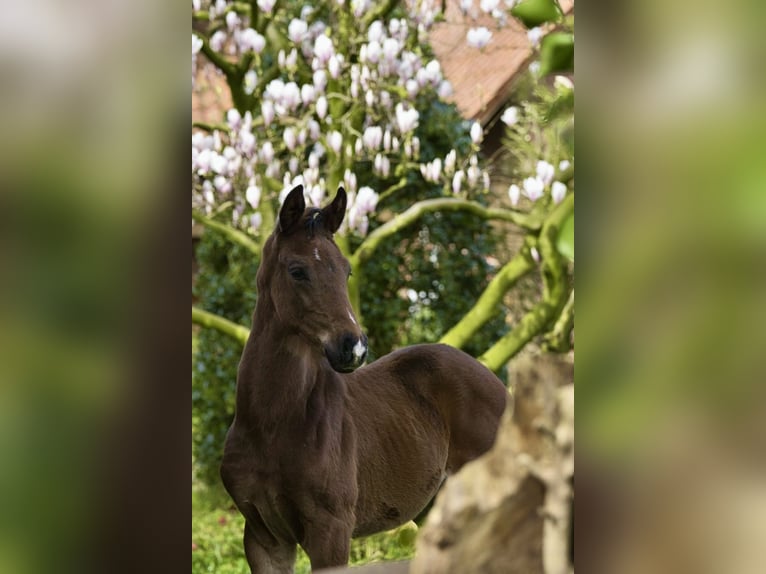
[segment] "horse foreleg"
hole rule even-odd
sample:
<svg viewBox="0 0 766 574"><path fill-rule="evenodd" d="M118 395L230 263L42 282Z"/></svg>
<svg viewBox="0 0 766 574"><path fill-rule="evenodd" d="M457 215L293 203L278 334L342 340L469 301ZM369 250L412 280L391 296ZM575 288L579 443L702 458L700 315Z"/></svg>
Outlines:
<svg viewBox="0 0 766 574"><path fill-rule="evenodd" d="M252 574L293 574L296 555L296 544L283 544L276 541L265 531L265 526L248 520L244 529L244 546L246 558Z"/></svg>
<svg viewBox="0 0 766 574"><path fill-rule="evenodd" d="M304 540L301 544L311 561L312 570L329 567L346 565L349 559L350 541L353 528L353 521L343 521L328 514L313 523L310 528L306 528Z"/></svg>

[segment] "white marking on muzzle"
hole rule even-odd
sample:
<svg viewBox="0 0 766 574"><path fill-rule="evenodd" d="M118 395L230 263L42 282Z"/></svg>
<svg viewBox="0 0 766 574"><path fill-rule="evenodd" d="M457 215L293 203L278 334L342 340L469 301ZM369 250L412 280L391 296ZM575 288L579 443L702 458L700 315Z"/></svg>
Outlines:
<svg viewBox="0 0 766 574"><path fill-rule="evenodd" d="M366 352L366 350L365 346L360 339L353 348L353 352L358 361L359 360L363 357Z"/></svg>

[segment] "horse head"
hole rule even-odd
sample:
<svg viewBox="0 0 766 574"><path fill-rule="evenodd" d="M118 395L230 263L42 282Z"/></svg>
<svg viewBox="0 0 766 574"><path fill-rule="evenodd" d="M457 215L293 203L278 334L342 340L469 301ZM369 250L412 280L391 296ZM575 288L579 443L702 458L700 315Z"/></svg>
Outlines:
<svg viewBox="0 0 766 574"><path fill-rule="evenodd" d="M367 340L356 319L348 298L347 281L351 271L350 265L333 240L333 235L341 225L346 211L346 191L340 187L333 201L322 209L306 208L302 185L291 189L281 208L276 228L264 246L257 278L259 297L269 296L281 327L298 338L310 348L325 355L334 370L343 373L351 372L363 364L367 354Z"/></svg>

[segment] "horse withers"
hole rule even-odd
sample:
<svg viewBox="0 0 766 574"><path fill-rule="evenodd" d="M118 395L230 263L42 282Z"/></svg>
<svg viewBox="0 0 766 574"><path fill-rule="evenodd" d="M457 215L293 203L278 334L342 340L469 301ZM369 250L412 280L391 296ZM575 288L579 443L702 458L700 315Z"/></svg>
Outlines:
<svg viewBox="0 0 766 574"><path fill-rule="evenodd" d="M305 208L302 185L291 190L280 210L277 227L265 243L257 276L258 297L250 333L238 370L235 417L226 437L221 474L225 487L246 519L244 536L245 556L253 573L292 572L298 543L305 550L314 569L347 564L351 538L393 528L415 517L433 498L446 476L491 448L508 395L499 378L464 352L444 345L426 344L402 348L363 367L368 344L348 300L347 281L351 268L332 239L346 212L346 193L341 187L332 203L322 209Z"/></svg>

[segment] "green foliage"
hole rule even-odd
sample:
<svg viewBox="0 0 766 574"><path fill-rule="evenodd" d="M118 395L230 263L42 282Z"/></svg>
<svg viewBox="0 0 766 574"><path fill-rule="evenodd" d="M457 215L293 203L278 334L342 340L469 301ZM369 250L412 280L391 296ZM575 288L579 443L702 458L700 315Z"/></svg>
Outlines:
<svg viewBox="0 0 766 574"><path fill-rule="evenodd" d="M540 75L544 76L551 73L558 72L571 72L574 68L574 34L563 32L552 32L544 37L541 42L540 51Z"/></svg>
<svg viewBox="0 0 766 574"><path fill-rule="evenodd" d="M530 28L538 26L547 22L555 22L560 16L560 11L558 4L555 0L523 0L511 9L511 14L520 20L526 27Z"/></svg>
<svg viewBox="0 0 766 574"><path fill-rule="evenodd" d="M566 218L559 231L556 245L559 252L565 257L574 262L574 215L572 214Z"/></svg>
<svg viewBox="0 0 766 574"><path fill-rule="evenodd" d="M192 392L193 454L196 464L196 471L201 479L210 484L218 482L218 472L225 435L233 417L237 366L243 349L236 341L214 329L201 329L198 338L198 351L193 354L192 377ZM254 260L252 253L241 247L232 244L215 232L205 232L197 249L199 272L193 292L202 308L249 327L256 297L255 288L255 277L258 262Z"/></svg>

